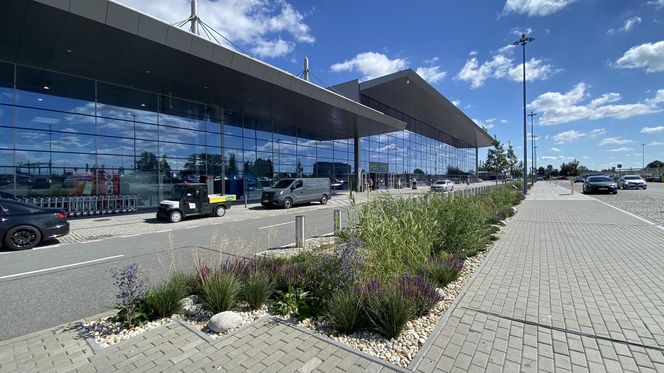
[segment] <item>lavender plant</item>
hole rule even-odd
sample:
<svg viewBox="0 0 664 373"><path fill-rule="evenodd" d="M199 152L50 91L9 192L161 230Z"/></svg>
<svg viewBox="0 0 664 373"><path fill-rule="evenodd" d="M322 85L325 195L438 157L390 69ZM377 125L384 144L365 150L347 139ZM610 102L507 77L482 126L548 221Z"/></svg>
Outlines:
<svg viewBox="0 0 664 373"><path fill-rule="evenodd" d="M451 256L446 258L434 258L423 265L422 274L435 282L439 287L443 287L456 280L459 274L463 270L464 262L460 257L455 256Z"/></svg>
<svg viewBox="0 0 664 373"><path fill-rule="evenodd" d="M113 284L118 290L116 297L118 301L117 307L120 311L117 317L126 323L130 328L134 326L134 323L146 320L148 315L143 312L139 309L140 304L144 297L147 291L147 287L145 283L139 276L139 267L137 263L133 263L119 269L114 268L110 270L113 280Z"/></svg>
<svg viewBox="0 0 664 373"><path fill-rule="evenodd" d="M437 293L434 285L426 278L422 276L413 276L405 273L400 280L400 290L403 297L407 299L413 307L415 316L419 317L425 315L442 299Z"/></svg>

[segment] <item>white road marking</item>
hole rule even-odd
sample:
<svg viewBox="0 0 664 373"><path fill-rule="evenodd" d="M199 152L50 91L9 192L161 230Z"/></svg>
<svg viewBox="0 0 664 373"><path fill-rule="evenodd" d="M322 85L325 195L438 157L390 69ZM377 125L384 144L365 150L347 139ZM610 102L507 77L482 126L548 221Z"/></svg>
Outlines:
<svg viewBox="0 0 664 373"><path fill-rule="evenodd" d="M44 272L76 266L93 263L122 257L125 255L119 255L108 257L81 262L43 269L32 271L15 274L3 276L0 277L0 280L21 276L26 275Z"/></svg>
<svg viewBox="0 0 664 373"><path fill-rule="evenodd" d="M592 198L599 202L624 213L628 215L638 219L650 225L655 225L657 224L653 222L636 215L619 208L602 201L596 198Z"/></svg>
<svg viewBox="0 0 664 373"><path fill-rule="evenodd" d="M267 229L279 226L291 224L294 224L294 221L290 221L292 222L289 222L277 224L272 225L263 227L259 227L258 230Z"/></svg>

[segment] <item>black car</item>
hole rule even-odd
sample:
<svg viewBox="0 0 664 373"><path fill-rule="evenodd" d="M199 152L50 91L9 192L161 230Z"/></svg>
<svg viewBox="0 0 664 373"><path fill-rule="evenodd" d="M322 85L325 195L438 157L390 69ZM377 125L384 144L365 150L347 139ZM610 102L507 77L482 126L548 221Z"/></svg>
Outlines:
<svg viewBox="0 0 664 373"><path fill-rule="evenodd" d="M30 249L42 242L63 236L69 233L69 223L63 210L37 207L33 205L21 203L16 201L0 199L0 237L2 237L2 246L4 249L15 250Z"/></svg>
<svg viewBox="0 0 664 373"><path fill-rule="evenodd" d="M583 186L583 193L604 192L615 194L617 194L618 187L616 182L608 176L590 176L585 179Z"/></svg>

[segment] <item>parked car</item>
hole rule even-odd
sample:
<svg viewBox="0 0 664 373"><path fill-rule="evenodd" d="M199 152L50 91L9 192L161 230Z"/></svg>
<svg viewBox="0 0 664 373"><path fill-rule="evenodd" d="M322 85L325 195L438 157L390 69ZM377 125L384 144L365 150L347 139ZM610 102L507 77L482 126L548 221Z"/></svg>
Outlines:
<svg viewBox="0 0 664 373"><path fill-rule="evenodd" d="M431 191L441 191L446 192L453 191L454 189L454 183L450 180L436 180L431 186Z"/></svg>
<svg viewBox="0 0 664 373"><path fill-rule="evenodd" d="M617 194L618 187L616 182L607 176L589 176L584 181L582 189L584 194L596 192L605 192L615 194Z"/></svg>
<svg viewBox="0 0 664 373"><path fill-rule="evenodd" d="M584 182L584 178L581 176L576 176L574 179L574 183L582 183Z"/></svg>
<svg viewBox="0 0 664 373"><path fill-rule="evenodd" d="M0 199L0 237L2 237L2 247L11 250L15 250L30 249L42 242L66 235L68 234L70 228L64 211L60 209L43 208L32 205L4 199Z"/></svg>
<svg viewBox="0 0 664 373"><path fill-rule="evenodd" d="M270 188L264 188L261 198L261 202L262 206L268 208L278 206L285 208L289 208L297 204L303 204L317 201L324 206L332 196L330 178L286 178L279 181Z"/></svg>
<svg viewBox="0 0 664 373"><path fill-rule="evenodd" d="M620 177L618 181L618 188L623 189L647 189L647 183L640 176L636 175L628 175Z"/></svg>
<svg viewBox="0 0 664 373"><path fill-rule="evenodd" d="M660 182L662 181L662 177L660 176L649 176L651 177L647 177L646 180L648 182Z"/></svg>

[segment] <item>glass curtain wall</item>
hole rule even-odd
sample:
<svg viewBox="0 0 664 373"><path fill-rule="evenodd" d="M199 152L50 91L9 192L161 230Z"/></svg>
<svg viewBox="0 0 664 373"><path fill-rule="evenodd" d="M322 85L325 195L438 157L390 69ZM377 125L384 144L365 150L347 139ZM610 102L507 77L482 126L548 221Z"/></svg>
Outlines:
<svg viewBox="0 0 664 373"><path fill-rule="evenodd" d="M458 181L465 181L466 177L474 175L475 171L475 149L462 141L430 125L372 99L366 96L362 96L362 103L366 105L407 123L406 130L368 137L361 139L361 167L378 187L403 186L413 180L430 183L433 179L448 178ZM421 134L426 132L427 136Z"/></svg>
<svg viewBox="0 0 664 373"><path fill-rule="evenodd" d="M107 194L137 194L142 207L156 206L177 182L212 182L217 193L225 186L226 192L241 196L246 192L250 200L259 198L262 188L283 177L330 177L342 188L347 187L352 179L352 139L330 140L324 133L308 133L294 126L216 106L28 67L0 62L0 195L7 198L30 196L77 196Z"/></svg>

